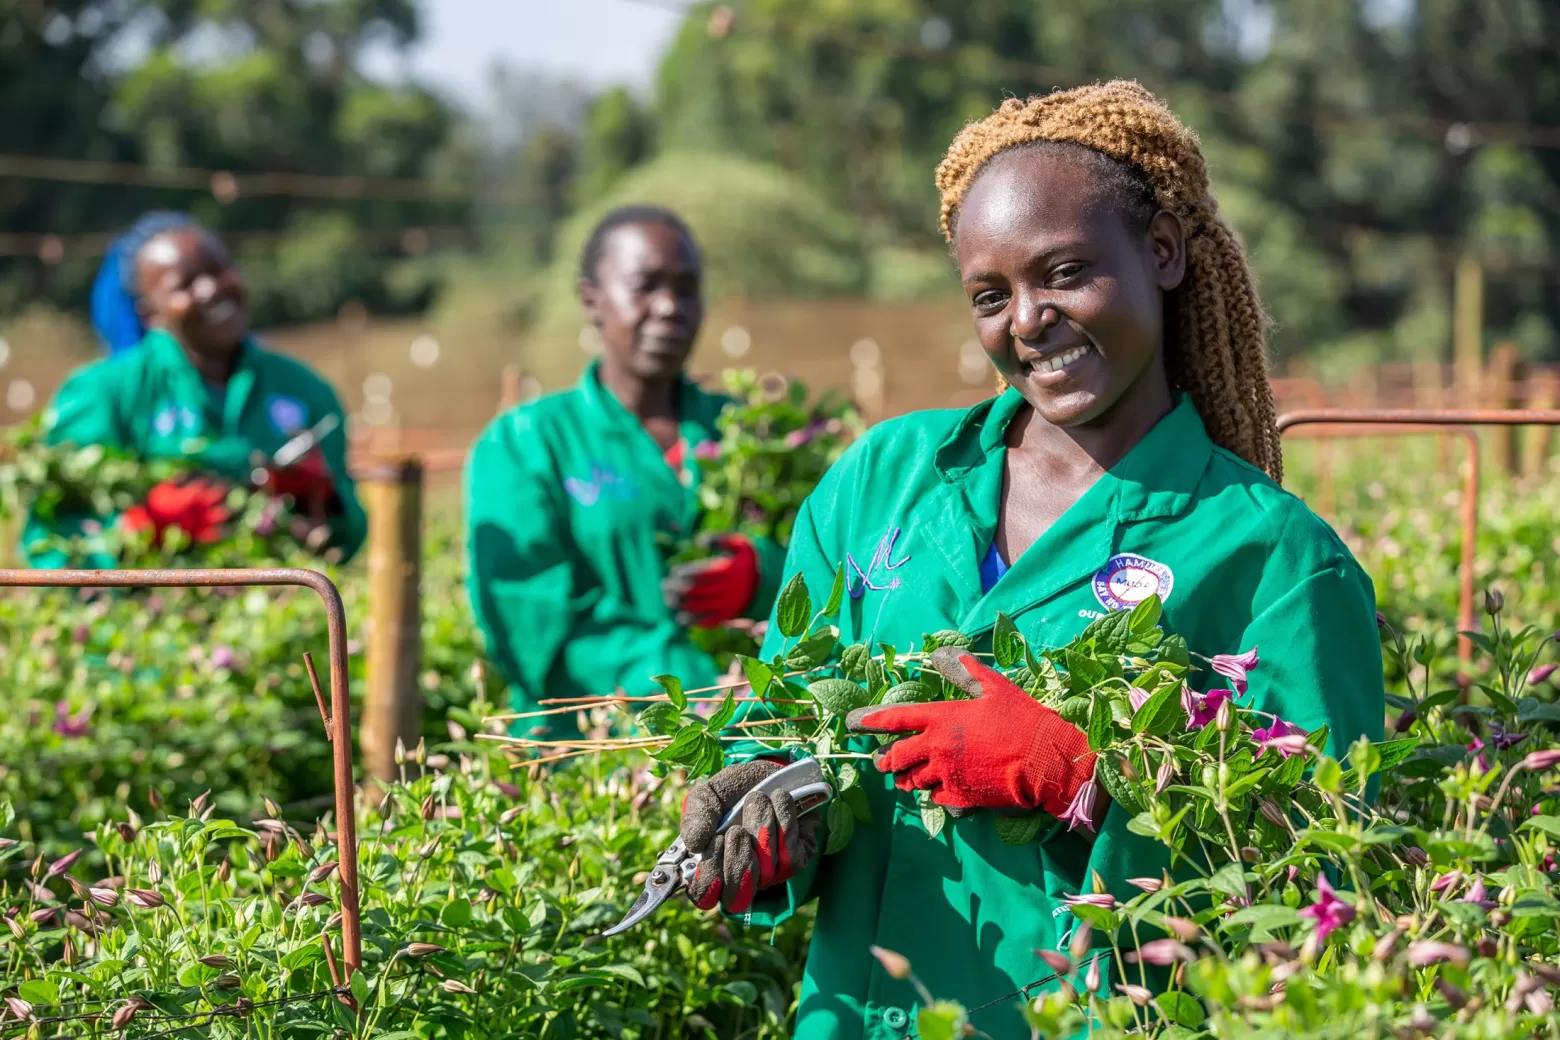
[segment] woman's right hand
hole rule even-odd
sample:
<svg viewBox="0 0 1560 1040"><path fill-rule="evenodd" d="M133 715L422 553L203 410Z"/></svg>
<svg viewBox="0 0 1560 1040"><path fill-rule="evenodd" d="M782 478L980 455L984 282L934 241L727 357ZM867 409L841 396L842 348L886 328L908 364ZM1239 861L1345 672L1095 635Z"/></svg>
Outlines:
<svg viewBox="0 0 1560 1040"><path fill-rule="evenodd" d="M821 819L818 814L801 815L791 793L783 791L769 795L752 793L752 788L782 767L784 763L764 758L727 767L696 785L685 799L680 835L687 850L704 855L688 888L690 900L702 910L720 905L727 913L738 914L748 911L758 890L783 882L805 867L817 852ZM744 806L737 822L720 835L715 834L721 819L739 802Z"/></svg>

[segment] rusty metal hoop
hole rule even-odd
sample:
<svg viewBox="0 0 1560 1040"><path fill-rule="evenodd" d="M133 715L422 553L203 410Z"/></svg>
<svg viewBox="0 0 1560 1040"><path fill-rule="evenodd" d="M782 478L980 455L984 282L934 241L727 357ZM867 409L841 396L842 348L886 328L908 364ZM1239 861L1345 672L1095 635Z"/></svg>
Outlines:
<svg viewBox="0 0 1560 1040"><path fill-rule="evenodd" d="M1560 426L1560 410L1528 409L1478 409L1456 410L1426 409L1323 409L1298 410L1281 415L1276 422L1280 435L1300 426L1332 426L1340 429L1314 435L1319 438L1334 436L1402 436L1454 430L1463 438L1468 452L1462 504L1462 549L1459 567L1458 659L1465 670L1472 660L1472 641L1462 633L1474 630L1475 565L1480 484L1478 440L1473 426Z"/></svg>
<svg viewBox="0 0 1560 1040"><path fill-rule="evenodd" d="M338 588L323 572L298 568L248 569L0 570L0 587L61 588L87 588L302 587L316 592L326 610L332 713L325 720L327 736L333 746L339 883L341 894L343 956L347 980L361 967L362 947L355 820L350 701L345 610Z"/></svg>

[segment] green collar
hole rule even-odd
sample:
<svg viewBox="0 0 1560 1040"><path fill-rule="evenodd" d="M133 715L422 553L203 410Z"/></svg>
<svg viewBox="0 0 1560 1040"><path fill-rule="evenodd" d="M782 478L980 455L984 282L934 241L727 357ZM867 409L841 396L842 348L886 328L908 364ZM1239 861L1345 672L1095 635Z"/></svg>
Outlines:
<svg viewBox="0 0 1560 1040"><path fill-rule="evenodd" d="M1118 519L1133 520L1178 515L1187 509L1210 459L1213 445L1189 396L1177 390L1173 409L1103 477L1118 487L1115 514ZM934 465L944 482L962 485L1002 452L1007 427L1026 402L1017 389L1008 388L1001 395L970 408L935 452Z"/></svg>
<svg viewBox="0 0 1560 1040"><path fill-rule="evenodd" d="M210 401L203 379L175 337L164 329L152 329L147 332L138 349L145 351L153 364L166 370L183 385L181 389L189 395L188 400ZM246 336L240 347L234 371L228 382L218 418L224 435L233 435L237 431L240 418L257 381L260 350L251 337Z"/></svg>

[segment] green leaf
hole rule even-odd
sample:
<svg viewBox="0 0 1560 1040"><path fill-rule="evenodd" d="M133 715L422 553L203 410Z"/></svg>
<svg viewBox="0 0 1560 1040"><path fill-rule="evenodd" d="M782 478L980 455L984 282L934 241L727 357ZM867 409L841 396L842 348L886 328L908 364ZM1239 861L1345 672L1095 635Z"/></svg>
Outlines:
<svg viewBox="0 0 1560 1040"><path fill-rule="evenodd" d="M997 835L1004 843L1012 845L1027 845L1034 841L1039 835L1042 829L1051 818L1048 813L1032 812L1019 815L995 815L993 821Z"/></svg>
<svg viewBox="0 0 1560 1040"><path fill-rule="evenodd" d="M1171 991L1162 993L1155 997L1155 1003L1166 1018L1180 1025L1196 1030L1204 1023L1206 1016L1200 1003L1188 993L1180 991ZM1148 601L1158 601L1158 596L1150 596Z"/></svg>
<svg viewBox="0 0 1560 1040"><path fill-rule="evenodd" d="M998 611L996 618L992 639L994 660L998 668L1007 669L1016 666L1023 658L1024 651L1023 640L1011 618L1004 613Z"/></svg>
<svg viewBox="0 0 1560 1040"><path fill-rule="evenodd" d="M843 799L836 799L828 803L826 822L828 834L824 852L827 856L834 854L845 848L853 835L855 823L855 815Z"/></svg>
<svg viewBox="0 0 1560 1040"><path fill-rule="evenodd" d="M1190 653L1185 638L1177 634L1172 634L1164 638L1159 647L1158 659L1162 662L1178 665L1184 668L1190 665Z"/></svg>
<svg viewBox="0 0 1560 1040"><path fill-rule="evenodd" d="M769 689L774 677L774 671L766 664L755 658L744 655L736 655L748 683L756 697L763 698L769 696Z"/></svg>
<svg viewBox="0 0 1560 1040"><path fill-rule="evenodd" d="M646 982L639 970L631 965L623 963L612 963L601 965L592 965L592 971L616 977L631 982L640 987L646 987Z"/></svg>
<svg viewBox="0 0 1560 1040"><path fill-rule="evenodd" d="M1272 937L1273 930L1298 924L1302 919L1297 909L1282 905L1260 903L1240 910L1224 919L1221 927L1226 930L1243 925L1252 925L1251 940L1260 942Z"/></svg>
<svg viewBox="0 0 1560 1040"><path fill-rule="evenodd" d="M923 653L928 654L943 646L952 646L967 650L972 647L974 642L972 638L955 630L946 629L924 636L923 641Z"/></svg>
<svg viewBox="0 0 1560 1040"><path fill-rule="evenodd" d="M1127 779L1121 768L1121 756L1116 754L1101 754L1096 761L1095 775L1100 784L1115 803L1121 806L1124 810L1135 814L1144 810L1146 805L1139 787Z"/></svg>
<svg viewBox="0 0 1560 1040"><path fill-rule="evenodd" d="M220 970L202 963L197 962L186 966L177 974L177 981L182 986L196 988L208 983L221 974Z"/></svg>
<svg viewBox="0 0 1560 1040"><path fill-rule="evenodd" d="M653 677L653 681L660 685L667 695L671 704L680 712L687 708L687 700L681 680L675 676L667 674Z"/></svg>
<svg viewBox="0 0 1560 1040"><path fill-rule="evenodd" d="M965 1009L959 1004L939 999L930 1006L918 1008L916 1018L916 1033L924 1040L961 1040L965 1036L968 1019Z"/></svg>
<svg viewBox="0 0 1560 1040"><path fill-rule="evenodd" d="M369 995L369 987L366 972L359 970L352 973L349 985L352 993L360 1006L367 1002Z"/></svg>
<svg viewBox="0 0 1560 1040"><path fill-rule="evenodd" d="M832 588L822 614L827 617L833 617L837 615L842 605L845 591L845 568L843 564L836 569Z"/></svg>
<svg viewBox="0 0 1560 1040"><path fill-rule="evenodd" d="M440 921L449 928L460 930L472 921L472 910L471 903L466 898L457 898L450 901L443 909L440 914Z"/></svg>
<svg viewBox="0 0 1560 1040"><path fill-rule="evenodd" d="M653 734L659 736L666 736L675 733L681 725L681 712L674 704L667 702L658 702L652 704L637 715L638 724Z"/></svg>
<svg viewBox="0 0 1560 1040"><path fill-rule="evenodd" d="M923 826L930 837L935 839L941 832L947 821L947 812L942 806L938 805L927 798L920 804L920 815Z"/></svg>
<svg viewBox="0 0 1560 1040"><path fill-rule="evenodd" d="M804 634L811 619L812 611L810 596L802 575L798 572L790 581L781 592L777 603L776 616L777 624L782 635L788 638L794 638Z"/></svg>
<svg viewBox="0 0 1560 1040"><path fill-rule="evenodd" d="M45 980L32 980L21 984L18 988L18 995L24 1000L36 1005L54 1005L58 1000L58 988L53 982Z"/></svg>
<svg viewBox="0 0 1560 1040"><path fill-rule="evenodd" d="M1090 748L1097 752L1109 745L1113 737L1113 718L1110 707L1109 698L1103 695L1097 695L1093 698L1090 708L1087 733Z"/></svg>
<svg viewBox="0 0 1560 1040"><path fill-rule="evenodd" d="M1177 728L1184 728L1185 712L1180 703L1181 685L1179 681L1165 682L1133 716L1132 727L1134 733L1149 733L1159 736L1167 735ZM1157 601L1157 597L1151 597L1143 602Z"/></svg>
<svg viewBox="0 0 1560 1040"><path fill-rule="evenodd" d="M1380 756L1379 770L1383 772L1396 766L1408 758L1412 754L1419 744L1419 739L1415 737L1405 738L1382 742L1375 745L1377 751Z"/></svg>
<svg viewBox="0 0 1560 1040"><path fill-rule="evenodd" d="M843 674L849 679L862 680L866 678L867 667L873 656L870 647L863 643L850 645L841 653L840 668Z"/></svg>
<svg viewBox="0 0 1560 1040"><path fill-rule="evenodd" d="M1073 696L1062 701L1057 707L1058 714L1066 721L1081 729L1087 727L1093 701L1087 696Z"/></svg>
<svg viewBox="0 0 1560 1040"><path fill-rule="evenodd" d="M671 744L652 755L658 761L681 764L691 761L693 753L706 735L702 727L697 725L690 725L679 730L674 737Z"/></svg>
<svg viewBox="0 0 1560 1040"><path fill-rule="evenodd" d="M808 685L808 692L820 706L834 715L842 716L858 707L862 707L870 703L870 696L866 688L847 679L829 678L816 681Z"/></svg>
<svg viewBox="0 0 1560 1040"><path fill-rule="evenodd" d="M850 809L852 814L858 822L869 825L872 821L872 816L869 799L865 788L858 784L844 790L839 796Z"/></svg>
<svg viewBox="0 0 1560 1040"><path fill-rule="evenodd" d="M732 719L735 715L737 710L737 704L732 692L728 690L721 705L705 724L705 731L712 734L718 734Z"/></svg>
<svg viewBox="0 0 1560 1040"><path fill-rule="evenodd" d="M801 642L786 655L786 664L789 670L805 671L813 668L828 660L838 643L838 631L829 625L829 628Z"/></svg>
<svg viewBox="0 0 1560 1040"><path fill-rule="evenodd" d="M911 680L895 686L886 691L879 703L884 704L902 704L930 702L933 698L933 693L923 681Z"/></svg>
<svg viewBox="0 0 1560 1040"><path fill-rule="evenodd" d="M1163 604L1157 595L1151 595L1138 603L1131 611L1128 621L1129 632L1135 636L1143 636L1157 627L1162 615Z"/></svg>
<svg viewBox="0 0 1560 1040"><path fill-rule="evenodd" d="M1538 830L1553 838L1560 840L1560 818L1552 815L1542 815L1531 817L1522 824L1520 829L1533 829Z"/></svg>
<svg viewBox="0 0 1560 1040"><path fill-rule="evenodd" d="M1208 883L1210 888L1234 898L1244 898L1248 895L1244 878L1244 870L1241 864L1232 862L1226 864L1210 877Z"/></svg>
<svg viewBox="0 0 1560 1040"><path fill-rule="evenodd" d="M1083 645L1092 644L1098 654L1115 656L1124 652L1129 641L1131 633L1131 611L1112 611L1090 623L1079 636L1077 642Z"/></svg>
<svg viewBox="0 0 1560 1040"><path fill-rule="evenodd" d="M1127 828L1132 833L1151 838L1157 837L1159 833L1159 826L1150 812L1140 812L1128 821Z"/></svg>

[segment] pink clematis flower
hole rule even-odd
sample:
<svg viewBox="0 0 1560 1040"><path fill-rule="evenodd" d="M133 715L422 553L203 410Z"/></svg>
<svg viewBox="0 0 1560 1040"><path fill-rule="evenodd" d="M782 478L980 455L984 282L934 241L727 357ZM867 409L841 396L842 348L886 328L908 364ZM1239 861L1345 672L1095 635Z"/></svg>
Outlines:
<svg viewBox="0 0 1560 1040"><path fill-rule="evenodd" d="M1190 710L1189 727L1197 729L1205 728L1217 718L1220 707L1235 695L1228 689L1215 689L1204 695L1191 694L1198 699Z"/></svg>
<svg viewBox="0 0 1560 1040"><path fill-rule="evenodd" d="M1127 694L1129 702L1134 713L1139 710L1150 700L1152 695L1147 691L1134 686L1129 689Z"/></svg>
<svg viewBox="0 0 1560 1040"><path fill-rule="evenodd" d="M72 714L66 701L57 701L55 712L55 720L52 728L55 733L68 739L78 739L86 736L90 731L90 719L94 706L89 703L76 713Z"/></svg>
<svg viewBox="0 0 1560 1040"><path fill-rule="evenodd" d="M1244 694L1248 687L1248 673L1257 668L1259 661L1257 646L1239 655L1215 655L1211 660L1211 667L1214 672L1230 679L1235 693L1239 695Z"/></svg>
<svg viewBox="0 0 1560 1040"><path fill-rule="evenodd" d="M719 442L706 440L699 443L694 450L694 457L701 461L713 461L719 458L721 453Z"/></svg>
<svg viewBox="0 0 1560 1040"><path fill-rule="evenodd" d="M1117 904L1115 897L1109 893L1092 893L1086 894L1064 896L1064 901L1068 906L1081 905L1088 905L1100 907L1109 910L1114 909Z"/></svg>
<svg viewBox="0 0 1560 1040"><path fill-rule="evenodd" d="M1538 685L1543 683L1551 677L1559 666L1551 663L1535 667L1530 672L1526 680L1529 685Z"/></svg>
<svg viewBox="0 0 1560 1040"><path fill-rule="evenodd" d="M1486 910L1492 909L1497 905L1496 901L1487 898L1487 892L1482 877L1477 877L1467 892L1459 901L1477 905Z"/></svg>
<svg viewBox="0 0 1560 1040"><path fill-rule="evenodd" d="M1098 794L1098 786L1095 780L1092 778L1082 785L1069 806L1059 819L1068 823L1068 830L1072 831L1081 826L1093 834L1095 830L1093 818Z"/></svg>
<svg viewBox="0 0 1560 1040"><path fill-rule="evenodd" d="M1537 751L1529 752L1522 761L1523 767L1529 770L1536 771L1546 770L1560 763L1560 749L1548 749Z"/></svg>
<svg viewBox="0 0 1560 1040"><path fill-rule="evenodd" d="M1319 877L1316 884L1317 900L1313 905L1306 907L1299 912L1301 916L1311 917L1316 923L1316 931L1319 941L1324 941L1335 929L1352 921L1356 915L1355 908L1337 897L1331 886L1324 875Z"/></svg>
<svg viewBox="0 0 1560 1040"><path fill-rule="evenodd" d="M1270 727L1254 729L1251 735L1254 742L1262 749L1272 748L1285 758L1298 754L1304 754L1309 746L1309 740L1305 731L1288 723L1280 718L1275 717Z"/></svg>

